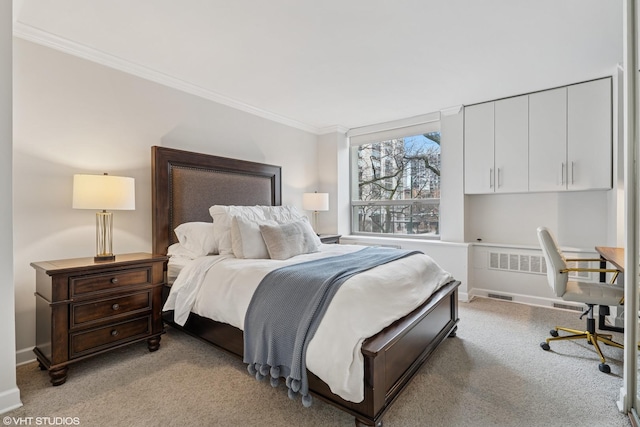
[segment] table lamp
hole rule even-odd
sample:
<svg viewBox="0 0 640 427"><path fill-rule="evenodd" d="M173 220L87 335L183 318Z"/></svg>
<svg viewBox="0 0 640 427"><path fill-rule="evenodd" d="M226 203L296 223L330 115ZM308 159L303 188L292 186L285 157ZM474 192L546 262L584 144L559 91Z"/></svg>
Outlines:
<svg viewBox="0 0 640 427"><path fill-rule="evenodd" d="M127 177L111 176L105 173L104 175L97 175L75 174L73 181L73 197L72 208L77 209L88 209L101 210L96 213L96 255L93 260L97 262L116 260L112 250L113 216L108 210L135 210L135 187L134 178Z"/></svg>
<svg viewBox="0 0 640 427"><path fill-rule="evenodd" d="M314 212L313 221L313 229L317 234L317 219L319 211L329 211L329 197L328 193L321 193L315 192L313 193L303 193L303 209L312 211Z"/></svg>

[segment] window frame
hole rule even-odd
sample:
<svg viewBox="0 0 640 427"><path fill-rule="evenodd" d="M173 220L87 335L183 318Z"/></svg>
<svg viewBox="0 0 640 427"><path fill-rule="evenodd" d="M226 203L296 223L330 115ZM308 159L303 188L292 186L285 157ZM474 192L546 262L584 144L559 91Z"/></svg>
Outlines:
<svg viewBox="0 0 640 427"><path fill-rule="evenodd" d="M439 210L442 198L379 200L357 200L360 175L358 165L358 147L368 144L402 138L434 132L441 132L440 113L433 113L399 121L369 126L348 131L350 167L349 175L350 189L350 231L352 235L362 235L375 237L409 239L441 240L440 232L442 219L438 211L438 234L425 234L386 233L362 231L356 229L359 225L358 217L359 215L358 208L362 206L397 206L401 205L420 206L430 206L437 205ZM442 154L442 144L440 144L440 157Z"/></svg>

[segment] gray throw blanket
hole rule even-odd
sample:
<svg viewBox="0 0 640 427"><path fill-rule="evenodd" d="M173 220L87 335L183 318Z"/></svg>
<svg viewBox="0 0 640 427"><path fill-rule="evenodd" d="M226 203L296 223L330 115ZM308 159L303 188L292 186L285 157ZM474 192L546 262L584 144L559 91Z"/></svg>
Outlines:
<svg viewBox="0 0 640 427"><path fill-rule="evenodd" d="M285 378L289 397L294 400L299 392L302 397L302 402L305 407L311 406L312 400L308 392L308 384L306 368L306 347L313 337L333 297L340 287L349 277L377 266L420 252L372 247L368 247L356 252L338 256L310 261L280 268L268 273L257 287L246 313L244 327L244 362L248 364L248 371L259 380L270 375L272 386L277 387L281 376Z"/></svg>

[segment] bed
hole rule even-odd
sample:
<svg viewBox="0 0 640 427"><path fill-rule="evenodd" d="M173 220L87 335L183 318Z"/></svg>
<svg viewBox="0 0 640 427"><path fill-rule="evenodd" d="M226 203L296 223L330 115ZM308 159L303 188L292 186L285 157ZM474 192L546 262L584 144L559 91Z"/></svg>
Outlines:
<svg viewBox="0 0 640 427"><path fill-rule="evenodd" d="M281 167L161 147L152 147L152 202L153 252L167 255L168 248L178 240L173 230L180 224L201 221L210 221L209 208L214 205L254 206L281 206ZM459 282L452 280L441 287L416 309L364 341L361 348L364 364L364 399L358 403L348 401L333 393L327 384L312 373L308 372L310 390L312 395L333 405L354 416L356 425L381 426L384 415L428 357L446 337L455 336L458 321L457 294ZM166 322L241 358L244 352L243 333L239 328L192 313L182 327L174 323L173 312L165 312L164 317ZM165 299L169 290L167 286Z"/></svg>

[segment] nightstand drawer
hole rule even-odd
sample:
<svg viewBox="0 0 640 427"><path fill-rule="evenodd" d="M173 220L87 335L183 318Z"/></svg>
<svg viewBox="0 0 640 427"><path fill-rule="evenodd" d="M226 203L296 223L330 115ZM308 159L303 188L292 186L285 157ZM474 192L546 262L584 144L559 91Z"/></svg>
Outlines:
<svg viewBox="0 0 640 427"><path fill-rule="evenodd" d="M103 348L108 348L131 340L149 335L151 332L151 316L146 316L141 318L119 323L88 331L79 333L71 334L70 339L70 358L82 356L83 354L95 352Z"/></svg>
<svg viewBox="0 0 640 427"><path fill-rule="evenodd" d="M93 301L82 303L76 303L71 305L71 328L82 326L98 321L103 321L120 317L124 315L151 310L152 302L152 298L150 290L145 292L97 301Z"/></svg>
<svg viewBox="0 0 640 427"><path fill-rule="evenodd" d="M152 282L152 273L151 268L137 268L104 273L71 277L69 278L71 287L70 292L72 297L101 292L115 290L119 288L136 285L150 285Z"/></svg>

